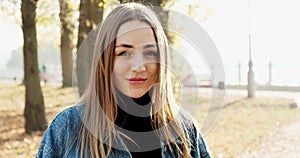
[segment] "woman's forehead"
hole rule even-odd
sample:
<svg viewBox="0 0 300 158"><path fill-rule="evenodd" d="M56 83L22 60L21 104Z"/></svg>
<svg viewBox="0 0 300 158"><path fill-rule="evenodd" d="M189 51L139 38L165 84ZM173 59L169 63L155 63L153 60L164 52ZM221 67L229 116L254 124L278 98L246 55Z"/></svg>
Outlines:
<svg viewBox="0 0 300 158"><path fill-rule="evenodd" d="M153 31L152 29L147 23L138 21L130 21L123 23L120 27L117 34L116 41L116 46L121 45L133 45L131 46L139 45L156 44L155 36Z"/></svg>
<svg viewBox="0 0 300 158"><path fill-rule="evenodd" d="M120 26L117 32L117 37L125 34L129 32L141 30L147 29L151 29L152 30L151 26L148 23L136 20L130 20L132 21L128 21L120 25Z"/></svg>

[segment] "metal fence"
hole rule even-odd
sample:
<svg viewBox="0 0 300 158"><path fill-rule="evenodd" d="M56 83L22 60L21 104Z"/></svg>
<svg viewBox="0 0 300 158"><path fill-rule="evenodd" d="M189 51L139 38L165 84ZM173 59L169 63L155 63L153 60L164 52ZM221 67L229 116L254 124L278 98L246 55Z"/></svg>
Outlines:
<svg viewBox="0 0 300 158"><path fill-rule="evenodd" d="M274 64L270 62L271 63L263 64L254 64L253 68L254 74L254 78L257 84L261 85L278 86L296 86L296 87L300 86L300 63L299 65L291 64ZM227 84L236 85L247 85L247 81L248 65L239 63L235 65L225 65L226 82Z"/></svg>

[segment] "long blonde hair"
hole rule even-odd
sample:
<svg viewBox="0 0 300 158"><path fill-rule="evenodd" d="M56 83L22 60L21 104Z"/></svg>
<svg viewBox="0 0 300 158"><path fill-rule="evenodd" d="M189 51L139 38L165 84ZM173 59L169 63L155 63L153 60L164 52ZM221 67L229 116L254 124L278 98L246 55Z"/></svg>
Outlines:
<svg viewBox="0 0 300 158"><path fill-rule="evenodd" d="M87 88L80 102L86 105L86 106L82 119L82 123L79 132L77 143L77 149L80 154L80 157L87 157L90 152L92 157L107 157L112 151L112 145L116 138L118 131L115 129L114 122L117 116L117 105L116 98L114 95L114 87L112 83L113 60L113 56L115 48L115 41L118 30L121 24L130 20L136 20L144 22L150 25L152 29L157 42L160 56L159 60L160 64L159 82L158 86L154 86L152 95L153 109L152 111L156 111L152 116L153 123L152 125L157 129L166 126L171 126L172 131L165 127L159 134L163 138L164 137L167 142L169 149L172 150L170 143L172 143L170 140L174 140L174 132L182 140L183 144L173 143L180 154L184 157L188 157L188 135L184 134L185 128L180 118L175 117L176 110L175 99L173 95L172 88L171 73L169 69L170 65L170 53L166 36L158 19L154 12L149 8L141 4L131 2L123 4L113 9L97 30L96 40L93 55L91 78Z"/></svg>

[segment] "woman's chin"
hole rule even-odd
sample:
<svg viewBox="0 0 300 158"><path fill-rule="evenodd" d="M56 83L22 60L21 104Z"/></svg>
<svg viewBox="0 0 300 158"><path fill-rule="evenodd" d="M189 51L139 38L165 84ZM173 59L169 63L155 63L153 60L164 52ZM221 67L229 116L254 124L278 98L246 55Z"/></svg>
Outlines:
<svg viewBox="0 0 300 158"><path fill-rule="evenodd" d="M134 98L139 98L143 96L146 92L144 93L139 93L135 94L137 93L133 94L128 94L129 97Z"/></svg>

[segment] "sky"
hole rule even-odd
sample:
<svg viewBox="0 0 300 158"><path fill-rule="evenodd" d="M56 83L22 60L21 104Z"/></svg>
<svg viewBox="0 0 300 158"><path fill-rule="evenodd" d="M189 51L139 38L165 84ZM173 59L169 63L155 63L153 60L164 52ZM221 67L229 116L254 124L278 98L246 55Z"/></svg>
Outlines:
<svg viewBox="0 0 300 158"><path fill-rule="evenodd" d="M300 15L299 4L297 0L249 0L251 1L231 0L224 1L218 0L211 0L217 12L215 17L211 18L206 27L208 32L211 32L213 38L215 38L225 65L235 64L236 65L239 60L244 65L248 59L248 40L247 32L250 32L252 36L252 55L256 73L256 81L265 82L268 80L268 75L267 64L271 61L273 65L273 80L280 84L287 84L300 85L300 74L298 73L300 68L299 58L300 48L299 41L300 43ZM232 75L227 74L227 78L231 79Z"/></svg>
<svg viewBox="0 0 300 158"><path fill-rule="evenodd" d="M11 51L16 49L21 46L23 41L22 32L20 26L11 23L4 20L5 19L0 19L0 36L1 34L0 41L0 69L2 69L6 68L6 63L8 59L9 61Z"/></svg>
<svg viewBox="0 0 300 158"><path fill-rule="evenodd" d="M225 55L228 53L233 52L237 59L243 61L245 57L245 49L248 49L248 32L251 32L252 36L252 47L253 59L258 63L263 63L269 60L279 63L297 63L297 59L293 56L300 52L299 41L300 43L300 12L298 2L295 0L250 0L250 2L241 0L228 0L224 1L220 0L209 0L212 7L216 9L216 15L212 17L203 25L215 40L216 44L226 53L222 54L224 60L232 57Z"/></svg>
<svg viewBox="0 0 300 158"><path fill-rule="evenodd" d="M246 82L246 78L249 47L249 33L251 33L252 51L252 55L256 76L256 80L261 83L268 82L268 69L267 65L271 61L273 65L273 80L280 84L287 84L300 85L300 74L296 73L300 70L300 62L298 61L300 56L300 11L297 0L207 0L202 0L202 4L201 8L210 8L214 11L214 15L210 16L206 21L200 23L210 36L214 42L218 50L224 64L226 73L226 79L228 82L237 83L238 73L237 65L240 62L242 66L242 82ZM20 27L4 19L0 19L0 69L6 68L6 61L9 59L11 51L18 48L22 43L22 32ZM179 5L172 7L176 10L185 12L183 8ZM205 12L200 11L198 16L202 17ZM198 58L191 57L189 60L192 62ZM186 1L178 1L182 3L186 3ZM194 4L194 0L190 2Z"/></svg>
<svg viewBox="0 0 300 158"><path fill-rule="evenodd" d="M242 68L242 83L246 83L247 77L249 54L249 32L251 35L251 41L252 57L254 65L255 79L261 84L268 82L268 65L270 61L273 65L272 76L274 83L282 85L300 85L300 74L298 74L300 67L299 57L300 57L300 11L297 0L225 0L203 0L202 3L203 8L212 8L215 14L211 16L206 21L200 24L207 32L215 43L224 64L227 82L238 83L238 70L237 66L240 61ZM190 58L196 62L197 58Z"/></svg>

